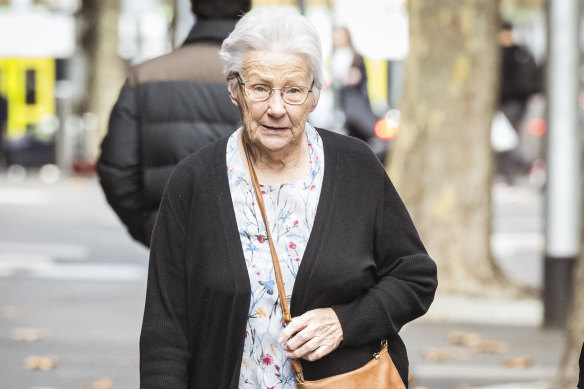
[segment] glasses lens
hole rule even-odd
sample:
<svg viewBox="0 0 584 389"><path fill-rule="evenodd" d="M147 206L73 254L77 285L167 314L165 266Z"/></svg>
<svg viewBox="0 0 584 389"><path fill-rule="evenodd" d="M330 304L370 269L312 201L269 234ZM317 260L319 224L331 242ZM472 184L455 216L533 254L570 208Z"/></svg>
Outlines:
<svg viewBox="0 0 584 389"><path fill-rule="evenodd" d="M306 97L308 92L306 88L291 86L293 87L286 87L282 89L284 101L290 104L302 104Z"/></svg>
<svg viewBox="0 0 584 389"><path fill-rule="evenodd" d="M245 86L248 97L252 100L257 101L263 101L269 98L271 89L265 85L257 83L252 82L248 82Z"/></svg>

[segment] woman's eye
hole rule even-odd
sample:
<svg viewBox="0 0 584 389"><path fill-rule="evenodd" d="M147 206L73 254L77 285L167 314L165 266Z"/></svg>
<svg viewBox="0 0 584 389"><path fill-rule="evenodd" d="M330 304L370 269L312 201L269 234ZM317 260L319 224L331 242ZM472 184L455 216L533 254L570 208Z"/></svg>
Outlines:
<svg viewBox="0 0 584 389"><path fill-rule="evenodd" d="M253 88L254 91L257 92L262 93L268 91L269 89L263 85L254 85Z"/></svg>
<svg viewBox="0 0 584 389"><path fill-rule="evenodd" d="M290 87L289 89L288 87L287 93L290 94L297 94L301 93L301 89L297 87Z"/></svg>

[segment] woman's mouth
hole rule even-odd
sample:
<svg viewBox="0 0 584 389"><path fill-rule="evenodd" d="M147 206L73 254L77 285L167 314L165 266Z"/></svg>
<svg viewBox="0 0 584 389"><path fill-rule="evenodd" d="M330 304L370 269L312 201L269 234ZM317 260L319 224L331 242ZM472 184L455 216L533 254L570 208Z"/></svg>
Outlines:
<svg viewBox="0 0 584 389"><path fill-rule="evenodd" d="M266 130L275 131L280 131L288 129L286 128L288 127L276 126L271 126L264 124L262 124L262 128L263 126Z"/></svg>

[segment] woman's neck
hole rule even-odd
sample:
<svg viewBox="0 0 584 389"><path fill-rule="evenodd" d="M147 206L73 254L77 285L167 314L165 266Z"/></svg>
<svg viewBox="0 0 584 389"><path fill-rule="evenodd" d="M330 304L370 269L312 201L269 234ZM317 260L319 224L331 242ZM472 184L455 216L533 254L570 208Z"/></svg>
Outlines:
<svg viewBox="0 0 584 389"><path fill-rule="evenodd" d="M296 146L285 151L277 152L270 152L260 147L249 146L254 147L252 162L260 183L266 185L273 185L296 182L305 177L308 172L310 159L309 154L307 137L306 133L302 133L302 137ZM245 170L249 173L244 151L242 136L241 133L238 137L238 150L244 163Z"/></svg>

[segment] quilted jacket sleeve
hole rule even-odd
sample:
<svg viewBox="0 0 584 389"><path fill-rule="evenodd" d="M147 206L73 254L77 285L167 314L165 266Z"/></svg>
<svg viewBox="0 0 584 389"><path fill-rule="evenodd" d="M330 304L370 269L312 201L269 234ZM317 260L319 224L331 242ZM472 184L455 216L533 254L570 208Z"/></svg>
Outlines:
<svg viewBox="0 0 584 389"><path fill-rule="evenodd" d="M140 159L138 113L136 109L136 88L126 85L122 90L118 99L112 110L109 123L108 132L101 145L101 153L97 165L100 182L108 202L126 227L133 238L147 246L150 246L150 237L153 220L157 210L145 209L142 192L142 165Z"/></svg>

